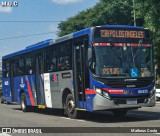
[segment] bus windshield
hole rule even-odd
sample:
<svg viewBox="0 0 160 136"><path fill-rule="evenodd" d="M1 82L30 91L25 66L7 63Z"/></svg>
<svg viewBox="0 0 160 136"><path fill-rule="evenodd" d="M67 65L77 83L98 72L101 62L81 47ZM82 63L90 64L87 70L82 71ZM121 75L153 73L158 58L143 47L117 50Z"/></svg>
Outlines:
<svg viewBox="0 0 160 136"><path fill-rule="evenodd" d="M91 68L93 72L96 76L103 77L125 77L129 78L129 77L133 78L138 77L149 77L153 76L152 59L152 54L151 45L150 47L140 46L117 46L114 45L110 46L93 46L93 57L92 61L93 61ZM136 75L134 75L132 74L132 70L136 71Z"/></svg>

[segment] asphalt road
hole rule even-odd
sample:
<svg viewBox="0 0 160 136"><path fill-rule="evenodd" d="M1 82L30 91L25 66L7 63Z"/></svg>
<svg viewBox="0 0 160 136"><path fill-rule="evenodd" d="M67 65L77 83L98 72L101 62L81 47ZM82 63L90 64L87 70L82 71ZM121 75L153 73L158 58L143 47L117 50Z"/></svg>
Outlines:
<svg viewBox="0 0 160 136"><path fill-rule="evenodd" d="M104 112L86 113L79 119L70 119L64 116L62 111L60 110L46 109L34 109L33 111L25 113L21 111L20 106L18 105L14 105L0 104L0 127L61 127L93 127L112 127L117 128L122 127L160 127L160 102L158 102L155 107L144 107L140 109L136 110L133 110L129 111L125 117L120 119L121 118L115 118L115 116L113 116L111 112L106 111ZM95 136L110 135L112 134L104 133L106 134L100 133L89 134L83 133L83 129L81 133L73 134L69 133L63 134L63 135L70 136L74 135L73 136L77 135L78 136L88 135ZM116 133L112 135L112 136L117 135L148 135L148 136L153 135L160 135L160 134L152 133L154 134L148 133L149 134L143 133L139 133L135 134L131 133L122 133L120 134ZM21 134L11 134L3 135L5 134L0 134L0 136L12 136L23 135ZM40 134L45 136L48 135L53 135L53 134ZM58 133L54 134L54 135L62 135L62 134ZM30 135L28 134L22 134L25 135ZM39 134L33 134L36 135L41 135Z"/></svg>

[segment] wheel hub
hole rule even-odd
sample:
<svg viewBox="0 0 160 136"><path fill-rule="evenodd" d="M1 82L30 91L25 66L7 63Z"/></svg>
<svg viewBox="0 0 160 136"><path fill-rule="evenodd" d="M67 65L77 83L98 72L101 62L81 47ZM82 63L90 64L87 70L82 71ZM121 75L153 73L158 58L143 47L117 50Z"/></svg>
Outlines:
<svg viewBox="0 0 160 136"><path fill-rule="evenodd" d="M74 101L72 100L71 99L68 103L68 108L69 112L73 112L74 110L75 104L74 106Z"/></svg>
<svg viewBox="0 0 160 136"><path fill-rule="evenodd" d="M21 102L22 109L25 109L25 104L23 99Z"/></svg>

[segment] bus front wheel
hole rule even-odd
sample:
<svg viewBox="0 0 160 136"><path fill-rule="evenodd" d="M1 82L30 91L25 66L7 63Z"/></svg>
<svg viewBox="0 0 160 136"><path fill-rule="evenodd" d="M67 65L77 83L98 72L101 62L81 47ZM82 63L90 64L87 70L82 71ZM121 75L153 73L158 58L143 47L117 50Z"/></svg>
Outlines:
<svg viewBox="0 0 160 136"><path fill-rule="evenodd" d="M126 109L114 109L116 110L112 110L112 113L117 117L124 117L127 113L128 110Z"/></svg>
<svg viewBox="0 0 160 136"><path fill-rule="evenodd" d="M78 117L78 112L75 108L75 102L72 94L68 94L66 98L66 112L69 118L74 119Z"/></svg>
<svg viewBox="0 0 160 136"><path fill-rule="evenodd" d="M26 97L24 93L22 93L20 99L21 101L20 102L21 108L23 112L27 112L29 108L27 105Z"/></svg>
<svg viewBox="0 0 160 136"><path fill-rule="evenodd" d="M4 97L2 95L0 99L1 99L1 104L4 104Z"/></svg>

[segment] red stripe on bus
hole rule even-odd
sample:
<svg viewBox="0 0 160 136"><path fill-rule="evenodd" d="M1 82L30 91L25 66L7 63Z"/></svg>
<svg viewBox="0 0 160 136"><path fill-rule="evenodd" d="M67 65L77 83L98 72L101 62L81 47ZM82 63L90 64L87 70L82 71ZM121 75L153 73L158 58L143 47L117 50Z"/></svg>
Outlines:
<svg viewBox="0 0 160 136"><path fill-rule="evenodd" d="M124 90L122 89L113 89L107 88L103 88L103 90L104 90L110 94L124 94Z"/></svg>
<svg viewBox="0 0 160 136"><path fill-rule="evenodd" d="M153 45L149 44L143 44L143 46L147 47L151 47Z"/></svg>
<svg viewBox="0 0 160 136"><path fill-rule="evenodd" d="M114 46L139 46L139 44L137 43L130 43L132 44L128 43L114 43ZM109 43L93 43L93 46L111 46L111 44ZM151 44L142 44L142 46L147 47L151 47Z"/></svg>
<svg viewBox="0 0 160 136"><path fill-rule="evenodd" d="M132 44L134 43L131 43L131 46L138 46L138 44L136 43Z"/></svg>
<svg viewBox="0 0 160 136"><path fill-rule="evenodd" d="M93 46L111 46L110 43L93 43Z"/></svg>
<svg viewBox="0 0 160 136"><path fill-rule="evenodd" d="M57 79L57 74L54 74L54 82L58 82Z"/></svg>
<svg viewBox="0 0 160 136"><path fill-rule="evenodd" d="M27 82L28 92L31 103L32 106L35 106L35 104L32 92L30 84L27 76L26 77Z"/></svg>
<svg viewBox="0 0 160 136"><path fill-rule="evenodd" d="M95 90L93 89L85 89L85 94L96 94Z"/></svg>

